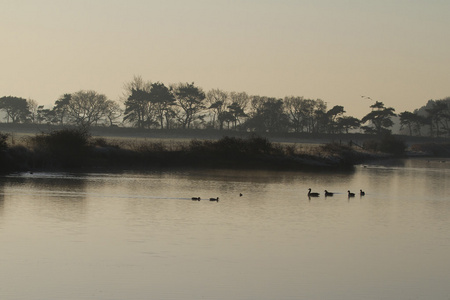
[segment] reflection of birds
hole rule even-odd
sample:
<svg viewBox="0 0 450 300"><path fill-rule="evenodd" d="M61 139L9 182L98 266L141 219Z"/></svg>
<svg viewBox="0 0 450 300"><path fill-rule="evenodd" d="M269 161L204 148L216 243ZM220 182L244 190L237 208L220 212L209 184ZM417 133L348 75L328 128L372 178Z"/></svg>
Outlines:
<svg viewBox="0 0 450 300"><path fill-rule="evenodd" d="M211 198L208 200L213 201L217 201L218 202L219 201L219 197L215 198Z"/></svg>
<svg viewBox="0 0 450 300"><path fill-rule="evenodd" d="M360 191L360 196L364 196L365 194L365 192L361 190Z"/></svg>
<svg viewBox="0 0 450 300"><path fill-rule="evenodd" d="M354 197L355 195L355 194L350 192L350 190L348 190L348 197Z"/></svg>
<svg viewBox="0 0 450 300"><path fill-rule="evenodd" d="M309 188L308 197L319 197L319 193L315 192L311 192L311 188Z"/></svg>
<svg viewBox="0 0 450 300"><path fill-rule="evenodd" d="M333 196L334 193L330 192L329 193L326 189L324 192L325 192L325 196Z"/></svg>
<svg viewBox="0 0 450 300"><path fill-rule="evenodd" d="M192 200L200 201L202 199L199 197L192 197Z"/></svg>

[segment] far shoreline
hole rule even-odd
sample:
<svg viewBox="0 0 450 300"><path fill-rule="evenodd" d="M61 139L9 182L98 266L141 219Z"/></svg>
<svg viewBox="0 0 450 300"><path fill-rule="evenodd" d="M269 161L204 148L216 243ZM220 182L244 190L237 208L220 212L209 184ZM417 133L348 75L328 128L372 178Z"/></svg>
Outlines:
<svg viewBox="0 0 450 300"><path fill-rule="evenodd" d="M170 131L152 130L138 131L128 129L92 128L88 131L80 128L65 128L45 133L45 131L36 132L36 127L32 130L14 131L9 133L0 127L0 132L7 135L7 147L2 150L1 159L2 166L0 173L54 171L109 171L134 170L138 171L174 169L236 169L286 171L351 171L356 165L387 158L415 156L432 157L437 156L432 147L424 148L427 152L418 148L404 152L407 146L405 142L393 137L387 143L396 142L404 149L397 153L386 153L369 151L362 149L362 144L375 137L361 134L341 135L318 135L305 138L301 135L269 134L258 135L254 133L211 131L205 135L205 130L176 130ZM447 145L441 148L450 153ZM230 137L225 133L233 133ZM434 143L425 144L429 146Z"/></svg>

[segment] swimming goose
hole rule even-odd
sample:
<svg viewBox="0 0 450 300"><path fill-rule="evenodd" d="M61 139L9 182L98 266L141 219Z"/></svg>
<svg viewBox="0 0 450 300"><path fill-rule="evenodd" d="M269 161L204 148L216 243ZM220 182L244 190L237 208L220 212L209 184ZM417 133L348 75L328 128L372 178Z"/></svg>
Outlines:
<svg viewBox="0 0 450 300"><path fill-rule="evenodd" d="M355 195L355 193L351 193L349 189L348 192L348 197L354 197Z"/></svg>
<svg viewBox="0 0 450 300"><path fill-rule="evenodd" d="M192 200L199 201L202 199L199 197L192 197Z"/></svg>
<svg viewBox="0 0 450 300"><path fill-rule="evenodd" d="M361 190L360 191L360 196L365 196L365 192Z"/></svg>
<svg viewBox="0 0 450 300"><path fill-rule="evenodd" d="M327 190L323 191L325 192L325 196L332 196L335 194L332 192L328 192Z"/></svg>
<svg viewBox="0 0 450 300"><path fill-rule="evenodd" d="M309 190L308 195L308 197L319 197L319 193L315 192L311 192L311 188L307 189Z"/></svg>
<svg viewBox="0 0 450 300"><path fill-rule="evenodd" d="M217 201L218 202L219 201L219 197L215 198L211 198L208 200L213 201Z"/></svg>

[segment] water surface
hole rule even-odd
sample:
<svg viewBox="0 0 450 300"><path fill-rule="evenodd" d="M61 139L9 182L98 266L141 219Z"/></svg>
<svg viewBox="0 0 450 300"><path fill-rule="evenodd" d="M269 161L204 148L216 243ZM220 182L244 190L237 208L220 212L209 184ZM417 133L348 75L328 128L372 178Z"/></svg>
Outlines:
<svg viewBox="0 0 450 300"><path fill-rule="evenodd" d="M0 294L1 299L346 299L449 299L450 259L450 190L449 185L450 161L416 159L357 167L354 172L326 173L226 171L222 170L108 174L24 173L0 178L0 263L2 267ZM366 190L365 197L347 198L347 189L357 193L360 189ZM308 187L322 194L319 198L307 198ZM323 197L323 189L335 192L333 197ZM219 202L208 201L209 197L219 197ZM193 196L202 197L202 201L191 201Z"/></svg>

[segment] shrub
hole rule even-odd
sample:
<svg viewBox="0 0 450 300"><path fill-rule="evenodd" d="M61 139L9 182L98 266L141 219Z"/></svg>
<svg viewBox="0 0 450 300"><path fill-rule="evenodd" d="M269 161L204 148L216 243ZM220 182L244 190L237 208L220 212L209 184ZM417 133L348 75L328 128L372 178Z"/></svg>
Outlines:
<svg viewBox="0 0 450 300"><path fill-rule="evenodd" d="M7 140L9 136L10 135L6 134L0 132L0 151L4 151L7 150L8 147Z"/></svg>
<svg viewBox="0 0 450 300"><path fill-rule="evenodd" d="M392 154L398 156L404 155L405 151L407 147L404 141L396 137L391 134L386 134L379 140L371 140L365 141L363 145L364 149L376 152L380 152Z"/></svg>
<svg viewBox="0 0 450 300"><path fill-rule="evenodd" d="M81 166L85 163L89 156L90 140L90 135L87 130L80 128L73 129L64 129L52 132L49 134L40 134L29 139L35 151L41 154L40 156L44 165L48 165L66 167L72 168Z"/></svg>

